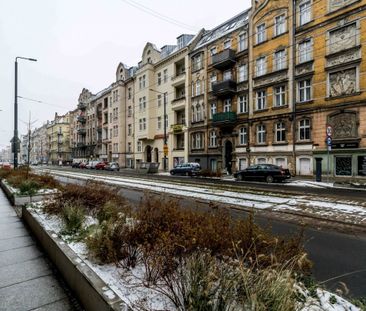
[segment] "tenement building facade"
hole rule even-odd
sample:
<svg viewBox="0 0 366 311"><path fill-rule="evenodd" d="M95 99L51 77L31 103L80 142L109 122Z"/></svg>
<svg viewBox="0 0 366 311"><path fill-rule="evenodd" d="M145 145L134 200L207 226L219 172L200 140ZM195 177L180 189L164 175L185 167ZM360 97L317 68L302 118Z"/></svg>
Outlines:
<svg viewBox="0 0 366 311"><path fill-rule="evenodd" d="M189 161L194 162L199 162L202 167L212 171L225 170L230 173L236 168L237 154L240 150L239 146L247 145L239 139L238 132L248 123L248 33L249 11L245 11L211 30L204 33L190 54L190 62L189 115L189 140Z"/></svg>
<svg viewBox="0 0 366 311"><path fill-rule="evenodd" d="M288 168L294 175L314 175L316 163L321 163L322 171L336 177L366 177L366 52L364 47L366 38L366 0L252 0L252 7L210 30L201 29L196 35L180 35L175 45L165 45L160 49L148 42L142 52L141 60L136 67L128 67L121 63L117 67L115 81L96 95L83 88L76 109L65 115L70 135L69 141L73 160L96 160L117 161L121 167L135 168L145 162L160 162L160 169L170 169L182 162L199 162L202 168L215 172L231 173L251 165L269 163ZM58 142L59 127L54 120L48 128L50 162L68 158ZM66 124L62 126L62 138L67 135Z"/></svg>

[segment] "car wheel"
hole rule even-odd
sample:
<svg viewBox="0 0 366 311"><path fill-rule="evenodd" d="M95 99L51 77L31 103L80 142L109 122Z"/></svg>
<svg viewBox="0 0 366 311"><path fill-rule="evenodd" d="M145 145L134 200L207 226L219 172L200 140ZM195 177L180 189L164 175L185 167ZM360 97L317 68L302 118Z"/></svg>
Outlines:
<svg viewBox="0 0 366 311"><path fill-rule="evenodd" d="M190 176L190 174L191 173L187 172L186 171L185 176Z"/></svg>
<svg viewBox="0 0 366 311"><path fill-rule="evenodd" d="M170 172L171 175L175 175L175 172L173 171Z"/></svg>
<svg viewBox="0 0 366 311"><path fill-rule="evenodd" d="M266 182L268 183L272 183L274 180L273 176L269 175L266 177Z"/></svg>

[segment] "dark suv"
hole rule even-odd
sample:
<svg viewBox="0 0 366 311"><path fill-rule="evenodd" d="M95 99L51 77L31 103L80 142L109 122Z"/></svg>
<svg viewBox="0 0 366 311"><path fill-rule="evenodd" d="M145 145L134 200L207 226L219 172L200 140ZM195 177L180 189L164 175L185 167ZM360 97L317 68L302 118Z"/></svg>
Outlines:
<svg viewBox="0 0 366 311"><path fill-rule="evenodd" d="M282 181L291 178L291 175L288 169L284 169L278 166L270 164L258 164L250 166L243 170L234 173L234 177L240 180L264 180L269 183L276 181Z"/></svg>
<svg viewBox="0 0 366 311"><path fill-rule="evenodd" d="M170 171L170 174L173 175L177 175L194 176L198 175L201 169L200 165L197 163L184 163L178 165Z"/></svg>

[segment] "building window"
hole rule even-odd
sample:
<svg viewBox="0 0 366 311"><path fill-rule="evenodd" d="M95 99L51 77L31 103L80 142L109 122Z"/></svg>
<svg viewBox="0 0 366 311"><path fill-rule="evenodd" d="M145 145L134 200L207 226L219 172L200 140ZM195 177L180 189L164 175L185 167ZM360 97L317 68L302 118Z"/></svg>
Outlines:
<svg viewBox="0 0 366 311"><path fill-rule="evenodd" d="M231 99L226 99L224 100L224 104L223 108L224 112L231 112L232 110Z"/></svg>
<svg viewBox="0 0 366 311"><path fill-rule="evenodd" d="M161 107L162 103L162 97L160 94L158 95L157 96L158 107Z"/></svg>
<svg viewBox="0 0 366 311"><path fill-rule="evenodd" d="M210 56L212 56L216 54L217 52L217 48L216 47L212 47L210 50Z"/></svg>
<svg viewBox="0 0 366 311"><path fill-rule="evenodd" d="M298 57L299 63L303 63L312 60L313 56L312 55L313 46L312 48L312 41L309 39L299 43L299 52Z"/></svg>
<svg viewBox="0 0 366 311"><path fill-rule="evenodd" d="M202 114L201 105L198 103L196 106L196 120L197 122L202 120L203 118L202 119Z"/></svg>
<svg viewBox="0 0 366 311"><path fill-rule="evenodd" d="M256 40L257 38L256 43L258 44L264 42L266 39L266 33L265 24L260 24L262 25L257 26L257 31Z"/></svg>
<svg viewBox="0 0 366 311"><path fill-rule="evenodd" d="M142 80L142 87L145 88L146 86L146 75L143 75Z"/></svg>
<svg viewBox="0 0 366 311"><path fill-rule="evenodd" d="M262 90L264 91L260 91L256 92L256 110L264 110L266 107L266 91Z"/></svg>
<svg viewBox="0 0 366 311"><path fill-rule="evenodd" d="M276 128L275 126L276 134L276 142L285 142L286 140L286 130L284 122L278 122L280 123L276 123Z"/></svg>
<svg viewBox="0 0 366 311"><path fill-rule="evenodd" d="M192 71L196 71L201 69L202 67L202 56L203 55L199 54L194 57L193 58Z"/></svg>
<svg viewBox="0 0 366 311"><path fill-rule="evenodd" d="M276 107L280 107L286 105L286 91L285 86L279 86L274 88L274 106Z"/></svg>
<svg viewBox="0 0 366 311"><path fill-rule="evenodd" d="M299 122L299 140L301 141L305 141L310 140L310 120L308 119L304 119Z"/></svg>
<svg viewBox="0 0 366 311"><path fill-rule="evenodd" d="M216 147L217 145L217 139L216 132L214 131L210 131L209 138L209 146L212 147Z"/></svg>
<svg viewBox="0 0 366 311"><path fill-rule="evenodd" d="M164 82L165 84L168 80L168 71L166 68L163 72L164 80Z"/></svg>
<svg viewBox="0 0 366 311"><path fill-rule="evenodd" d="M210 109L210 119L212 119L214 114L218 113L217 112L217 106L216 102L212 103L211 102Z"/></svg>
<svg viewBox="0 0 366 311"><path fill-rule="evenodd" d="M338 176L352 176L352 157L350 156L336 156L335 159L335 174Z"/></svg>
<svg viewBox="0 0 366 311"><path fill-rule="evenodd" d="M282 15L275 17L275 36L281 35L281 34L285 33L286 29L286 18L284 13L283 15Z"/></svg>
<svg viewBox="0 0 366 311"><path fill-rule="evenodd" d="M224 42L224 49L230 49L231 47L231 39L227 40Z"/></svg>
<svg viewBox="0 0 366 311"><path fill-rule="evenodd" d="M240 95L238 98L238 112L241 113L247 113L248 111L248 98L247 94L243 95Z"/></svg>
<svg viewBox="0 0 366 311"><path fill-rule="evenodd" d="M213 73L210 78L210 83L209 88L211 92L212 90L212 86L215 82L216 84L217 78L216 73Z"/></svg>
<svg viewBox="0 0 366 311"><path fill-rule="evenodd" d="M298 82L298 90L299 102L305 102L311 100L311 81L310 79L306 79Z"/></svg>
<svg viewBox="0 0 366 311"><path fill-rule="evenodd" d="M260 76L266 74L266 57L261 57L256 60L256 76Z"/></svg>
<svg viewBox="0 0 366 311"><path fill-rule="evenodd" d="M195 110L194 106L191 107L192 113L192 122L196 122L196 117Z"/></svg>
<svg viewBox="0 0 366 311"><path fill-rule="evenodd" d="M242 82L247 80L248 79L247 74L247 64L245 64L238 67L238 82Z"/></svg>
<svg viewBox="0 0 366 311"><path fill-rule="evenodd" d="M262 144L266 143L266 129L265 125L261 125L263 124L257 126L257 142L258 144Z"/></svg>
<svg viewBox="0 0 366 311"><path fill-rule="evenodd" d="M243 50L247 49L247 34L245 33L239 35L239 40L237 41L239 41L238 45L239 51L245 51Z"/></svg>
<svg viewBox="0 0 366 311"><path fill-rule="evenodd" d="M128 99L131 99L132 95L132 91L130 87L128 89Z"/></svg>
<svg viewBox="0 0 366 311"><path fill-rule="evenodd" d="M139 141L137 143L137 150L138 152L142 152L142 143L143 142Z"/></svg>
<svg viewBox="0 0 366 311"><path fill-rule="evenodd" d="M131 136L132 134L132 124L128 124L128 136Z"/></svg>
<svg viewBox="0 0 366 311"><path fill-rule="evenodd" d="M157 129L160 130L162 125L161 119L162 119L160 115L157 119Z"/></svg>
<svg viewBox="0 0 366 311"><path fill-rule="evenodd" d="M247 168L248 164L247 166L247 159L245 158L240 158L239 161L239 170L245 170L243 169Z"/></svg>
<svg viewBox="0 0 366 311"><path fill-rule="evenodd" d="M228 70L224 71L223 75L223 79L224 81L229 80L233 79L232 78L232 74L231 70Z"/></svg>
<svg viewBox="0 0 366 311"><path fill-rule="evenodd" d="M192 135L192 149L202 149L203 147L203 134L201 133L196 133Z"/></svg>
<svg viewBox="0 0 366 311"><path fill-rule="evenodd" d="M281 70L286 68L286 54L285 50L282 50L275 52L274 57L274 70Z"/></svg>
<svg viewBox="0 0 366 311"><path fill-rule="evenodd" d="M299 3L299 18L300 26L305 24L311 21L311 0L306 0Z"/></svg>
<svg viewBox="0 0 366 311"><path fill-rule="evenodd" d="M160 71L157 75L157 79L158 85L161 85L161 73Z"/></svg>
<svg viewBox="0 0 366 311"><path fill-rule="evenodd" d="M247 145L248 141L248 137L247 128L245 127L243 127L239 129L239 144L242 145Z"/></svg>
<svg viewBox="0 0 366 311"><path fill-rule="evenodd" d="M132 107L130 106L128 106L128 117L131 117L132 115Z"/></svg>
<svg viewBox="0 0 366 311"><path fill-rule="evenodd" d="M142 77L139 77L139 88L141 91L142 87Z"/></svg>
<svg viewBox="0 0 366 311"><path fill-rule="evenodd" d="M195 92L196 96L197 96L201 94L201 82L202 81L198 80L196 82L196 94Z"/></svg>
<svg viewBox="0 0 366 311"><path fill-rule="evenodd" d="M128 142L128 148L127 152L130 153L132 152L132 143L130 142Z"/></svg>

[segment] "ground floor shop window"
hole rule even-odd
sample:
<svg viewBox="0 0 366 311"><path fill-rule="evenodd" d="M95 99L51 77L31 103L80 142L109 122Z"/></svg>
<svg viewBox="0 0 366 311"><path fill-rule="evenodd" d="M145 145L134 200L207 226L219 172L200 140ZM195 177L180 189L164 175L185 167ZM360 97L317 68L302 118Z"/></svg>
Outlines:
<svg viewBox="0 0 366 311"><path fill-rule="evenodd" d="M335 174L338 176L352 176L352 157L350 156L338 156L336 157L335 158Z"/></svg>
<svg viewBox="0 0 366 311"><path fill-rule="evenodd" d="M247 160L246 158L243 158L239 159L239 170L245 170L243 169L247 168Z"/></svg>
<svg viewBox="0 0 366 311"><path fill-rule="evenodd" d="M276 165L282 167L282 168L286 168L287 164L286 166L286 159L284 158L276 158L275 161Z"/></svg>
<svg viewBox="0 0 366 311"><path fill-rule="evenodd" d="M361 176L366 176L366 155L364 156L358 156L358 175Z"/></svg>
<svg viewBox="0 0 366 311"><path fill-rule="evenodd" d="M176 166L184 163L184 157L174 157L174 162L173 166L176 167Z"/></svg>
<svg viewBox="0 0 366 311"><path fill-rule="evenodd" d="M210 162L210 169L212 172L216 172L217 170L217 160L215 159L211 159Z"/></svg>

